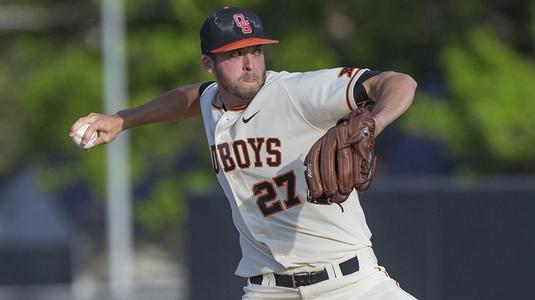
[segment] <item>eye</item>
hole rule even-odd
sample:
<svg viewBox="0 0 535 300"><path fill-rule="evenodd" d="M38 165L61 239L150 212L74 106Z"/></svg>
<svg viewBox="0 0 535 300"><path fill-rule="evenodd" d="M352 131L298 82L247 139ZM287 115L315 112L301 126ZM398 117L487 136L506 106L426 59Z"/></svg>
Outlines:
<svg viewBox="0 0 535 300"><path fill-rule="evenodd" d="M257 48L253 50L253 54L256 55L261 55L263 53L263 49L261 48Z"/></svg>
<svg viewBox="0 0 535 300"><path fill-rule="evenodd" d="M232 58L236 58L242 56L242 52L238 50L239 51L235 51L230 54L230 55Z"/></svg>

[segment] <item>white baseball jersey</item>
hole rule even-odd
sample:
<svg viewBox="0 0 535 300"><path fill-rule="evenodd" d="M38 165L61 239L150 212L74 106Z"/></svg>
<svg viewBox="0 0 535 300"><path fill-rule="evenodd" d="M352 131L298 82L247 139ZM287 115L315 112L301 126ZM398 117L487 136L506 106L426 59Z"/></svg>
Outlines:
<svg viewBox="0 0 535 300"><path fill-rule="evenodd" d="M235 275L246 277L272 272L296 271L353 257L358 249L371 246L369 230L356 192L352 193L347 201L343 203L344 213L338 205L321 205L308 203L303 161L313 143L318 139L343 116L356 108L353 93L355 82L367 69L336 68L303 73L295 73L267 71L265 83L248 106L238 110L224 110L219 96L217 83L213 83L204 90L200 99L204 125L212 156L213 167L219 182L230 203L234 223L239 233L242 256Z"/></svg>

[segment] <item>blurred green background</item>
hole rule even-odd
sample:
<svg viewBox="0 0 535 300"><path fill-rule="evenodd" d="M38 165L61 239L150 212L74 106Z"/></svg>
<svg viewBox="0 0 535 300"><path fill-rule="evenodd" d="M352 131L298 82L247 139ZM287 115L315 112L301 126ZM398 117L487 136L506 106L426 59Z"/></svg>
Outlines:
<svg viewBox="0 0 535 300"><path fill-rule="evenodd" d="M126 3L128 32L127 41L130 106L138 105L176 86L211 79L201 68L198 31L203 20L210 12L226 5L247 7L261 16L267 36L281 40L279 45L266 47L266 59L269 70L301 71L340 66L366 67L378 70L393 70L409 74L419 83L416 99L410 111L378 139L383 158L378 175L445 175L466 178L481 176L533 174L535 170L534 90L535 1L506 0L396 1L346 0L298 1L130 0ZM85 152L76 148L68 137L70 126L79 117L102 110L102 67L99 1L31 0L1 0L0 9L0 185L5 184L22 169L37 168L43 186L50 194L61 195L73 190L85 192L92 201L104 201L104 147ZM132 130L132 164L136 231L140 234L161 237L175 233L184 223L186 212L184 196L187 191L211 189L215 183L201 121L197 119L174 124L152 125ZM400 148L400 138L408 141Z"/></svg>

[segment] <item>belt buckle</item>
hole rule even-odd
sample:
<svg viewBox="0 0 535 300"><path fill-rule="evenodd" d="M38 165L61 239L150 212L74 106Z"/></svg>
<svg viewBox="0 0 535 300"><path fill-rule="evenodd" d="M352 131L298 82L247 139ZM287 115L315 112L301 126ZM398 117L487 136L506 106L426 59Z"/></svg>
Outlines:
<svg viewBox="0 0 535 300"><path fill-rule="evenodd" d="M298 288L296 287L314 284L311 279L313 278L311 277L319 272L312 271L314 272L301 272L293 273L291 276L293 287L294 288ZM296 276L300 276L299 280L297 282L296 280ZM302 280L305 278L306 278L306 280ZM302 276L306 276L307 277L302 277Z"/></svg>

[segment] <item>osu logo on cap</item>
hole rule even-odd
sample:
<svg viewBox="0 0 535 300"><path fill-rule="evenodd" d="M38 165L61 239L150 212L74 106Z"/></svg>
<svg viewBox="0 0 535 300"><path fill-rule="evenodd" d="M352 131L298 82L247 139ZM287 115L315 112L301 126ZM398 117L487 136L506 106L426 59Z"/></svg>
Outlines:
<svg viewBox="0 0 535 300"><path fill-rule="evenodd" d="M204 54L212 53L213 54L221 53L237 49L256 45L271 44L277 44L278 40L265 39L262 24L258 16L252 12L245 9L237 8L225 8L215 12L206 19L203 24L200 31L201 41L201 52Z"/></svg>
<svg viewBox="0 0 535 300"><path fill-rule="evenodd" d="M232 15L237 26L241 28L243 33L245 34L249 34L252 33L252 29L250 25L249 26L249 21L245 18L243 14L240 13Z"/></svg>

